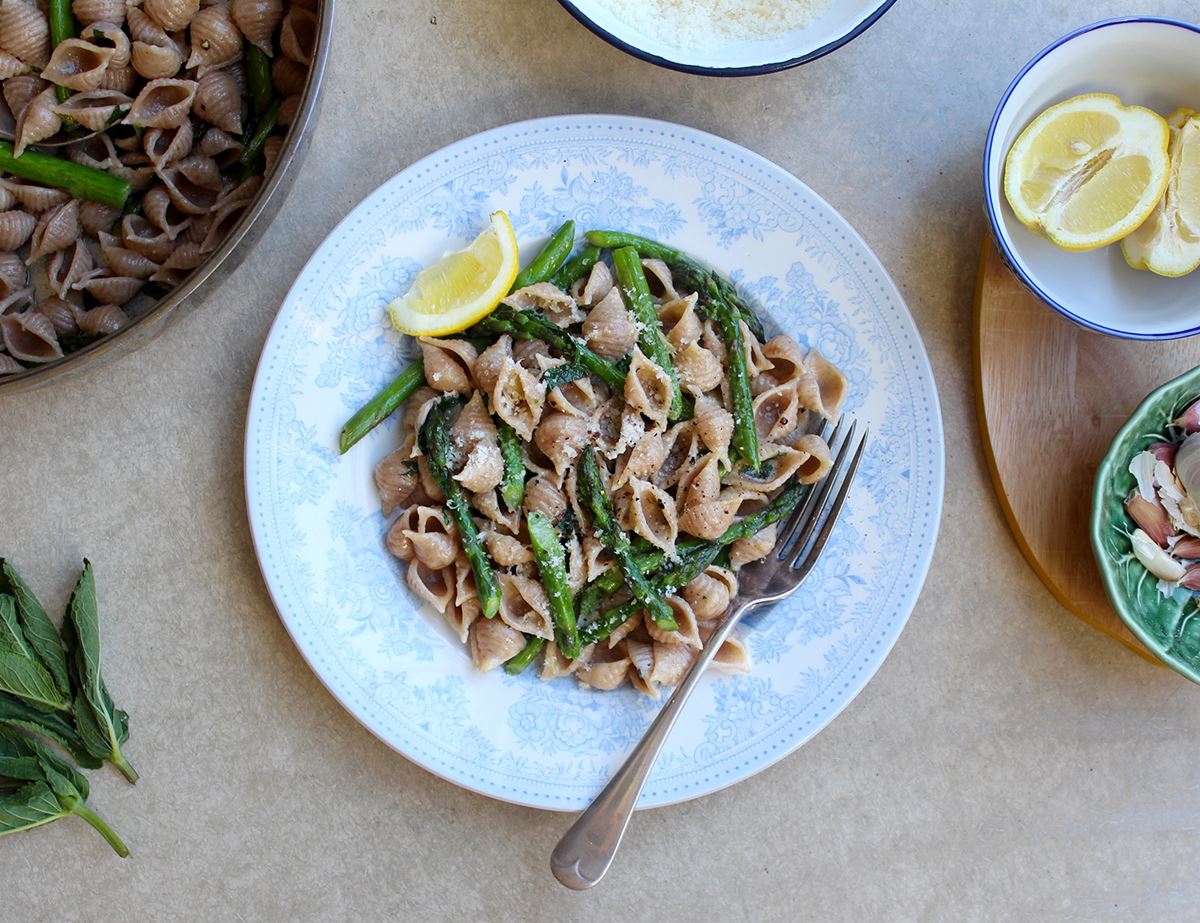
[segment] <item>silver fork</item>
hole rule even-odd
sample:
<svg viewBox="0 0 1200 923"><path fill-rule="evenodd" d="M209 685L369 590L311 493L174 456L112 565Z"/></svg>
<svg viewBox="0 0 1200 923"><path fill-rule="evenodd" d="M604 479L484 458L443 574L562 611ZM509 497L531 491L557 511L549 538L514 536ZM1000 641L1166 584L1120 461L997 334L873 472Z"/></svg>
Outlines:
<svg viewBox="0 0 1200 923"><path fill-rule="evenodd" d="M743 567L739 573L739 590L728 611L698 657L637 746L603 790L560 840L551 856L551 870L560 883L573 890L585 890L597 884L609 869L651 770L675 722L705 670L730 633L747 612L789 597L810 573L825 546L842 509L866 445L868 433L856 440L857 422L852 423L842 437L842 420L828 439L834 460L829 472L780 528L776 552L762 561Z"/></svg>

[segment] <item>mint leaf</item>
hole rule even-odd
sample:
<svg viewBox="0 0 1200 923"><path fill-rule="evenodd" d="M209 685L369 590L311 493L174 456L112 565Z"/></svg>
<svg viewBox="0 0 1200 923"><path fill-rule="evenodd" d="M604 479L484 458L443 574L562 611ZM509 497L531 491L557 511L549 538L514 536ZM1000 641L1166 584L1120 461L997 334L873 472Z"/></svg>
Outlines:
<svg viewBox="0 0 1200 923"><path fill-rule="evenodd" d="M8 561L0 558L0 592L10 593L15 599L19 621L26 643L35 652L36 658L53 679L64 700L69 695L70 689L66 655L59 634L39 601Z"/></svg>
<svg viewBox="0 0 1200 923"><path fill-rule="evenodd" d="M47 738L60 746L83 768L92 769L100 768L104 761L92 755L82 741L74 724L68 715L41 711L6 693L0 693L0 726L27 731Z"/></svg>
<svg viewBox="0 0 1200 923"><path fill-rule="evenodd" d="M68 709L69 705L56 686L51 676L38 662L26 659L20 655L8 650L0 650L0 691L11 693L37 708L62 711Z"/></svg>

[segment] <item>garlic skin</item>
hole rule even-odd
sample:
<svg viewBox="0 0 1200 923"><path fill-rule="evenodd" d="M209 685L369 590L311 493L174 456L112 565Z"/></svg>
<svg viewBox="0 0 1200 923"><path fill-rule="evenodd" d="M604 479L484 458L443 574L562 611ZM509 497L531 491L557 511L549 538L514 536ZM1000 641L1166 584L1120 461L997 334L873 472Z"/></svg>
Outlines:
<svg viewBox="0 0 1200 923"><path fill-rule="evenodd" d="M1138 494L1144 499L1152 502L1156 500L1154 480L1156 457L1151 451L1143 451L1134 456L1131 460L1128 467L1129 473L1133 475L1137 483Z"/></svg>
<svg viewBox="0 0 1200 923"><path fill-rule="evenodd" d="M1187 572L1183 564L1173 558L1140 528L1134 530L1130 537L1133 553L1142 565L1153 575L1165 581L1176 583L1182 579Z"/></svg>

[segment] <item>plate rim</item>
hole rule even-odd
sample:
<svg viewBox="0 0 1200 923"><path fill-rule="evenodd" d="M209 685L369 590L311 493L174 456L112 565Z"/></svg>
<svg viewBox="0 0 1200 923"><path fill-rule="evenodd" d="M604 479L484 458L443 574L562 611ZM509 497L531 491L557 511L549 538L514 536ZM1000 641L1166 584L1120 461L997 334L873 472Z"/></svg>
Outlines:
<svg viewBox="0 0 1200 923"><path fill-rule="evenodd" d="M314 248L290 285L263 342L247 400L243 453L243 484L247 519L258 568L275 612L307 666L334 699L361 727L409 762L455 786L498 801L541 810L576 814L579 808L569 804L537 802L482 787L469 779L453 776L442 767L406 751L364 720L325 674L293 630L276 591L267 576L256 521L260 523L265 512L251 490L251 473L258 465L252 458L251 436L257 423L255 399L267 373L264 360L284 320L283 307L290 302L299 282L318 253L370 199L403 174L421 171L432 162L447 159L463 148L483 146L517 131L589 119L657 133L676 133L728 154L736 154L786 184L797 186L840 221L849 239L873 259L882 289L896 301L911 328L916 353L914 366L928 384L930 420L934 443L931 449L932 476L931 540L917 558L912 574L912 597L905 614L886 637L880 638L870 666L859 679L846 685L849 694L811 730L755 765L746 775L725 779L714 788L687 792L639 807L638 811L674 805L711 795L751 778L788 757L826 728L852 703L881 668L914 612L929 572L939 536L945 497L945 432L937 381L920 330L902 293L876 253L847 219L829 202L791 172L738 143L706 131L670 121L612 113L573 113L518 120L461 138L406 165L362 197Z"/></svg>

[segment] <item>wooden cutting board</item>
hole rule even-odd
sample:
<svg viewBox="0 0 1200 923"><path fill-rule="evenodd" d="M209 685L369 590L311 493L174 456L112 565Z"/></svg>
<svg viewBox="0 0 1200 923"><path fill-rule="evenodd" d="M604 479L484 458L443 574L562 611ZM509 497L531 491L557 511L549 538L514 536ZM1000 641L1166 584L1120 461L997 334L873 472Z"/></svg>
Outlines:
<svg viewBox="0 0 1200 923"><path fill-rule="evenodd" d="M1053 311L1028 291L1005 265L989 236L982 255L975 305L975 363L978 410L985 452L1000 502L1021 551L1050 591L1072 614L1129 646L1147 659L1153 659L1110 607L1090 548L1089 525L1093 479L1114 435L1144 397L1158 386L1200 363L1200 338L1159 342L1124 340L1085 330Z"/></svg>

